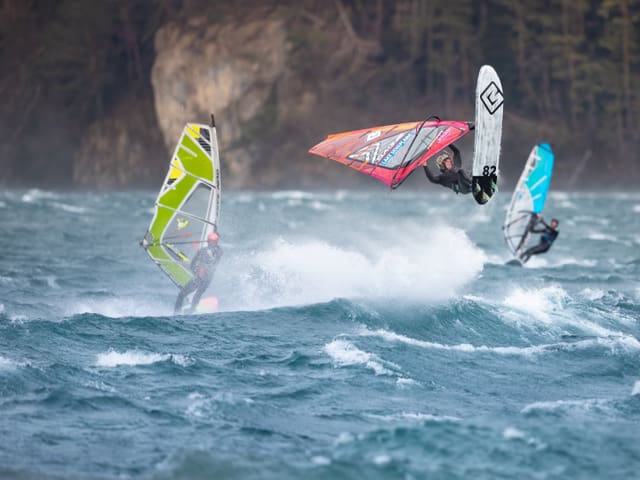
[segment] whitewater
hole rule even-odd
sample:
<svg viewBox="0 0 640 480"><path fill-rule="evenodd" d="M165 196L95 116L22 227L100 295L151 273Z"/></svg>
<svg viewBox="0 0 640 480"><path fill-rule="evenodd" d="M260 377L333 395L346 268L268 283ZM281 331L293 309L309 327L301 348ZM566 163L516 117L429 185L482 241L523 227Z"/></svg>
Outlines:
<svg viewBox="0 0 640 480"><path fill-rule="evenodd" d="M138 245L153 215L154 192L68 193L33 190L0 192L0 478L19 479L289 479L379 478L491 479L638 478L640 467L640 195L554 192L548 198L544 217L560 219L560 237L547 255L532 258L525 268L505 266L510 257L500 232L510 194L502 191L487 207L431 186L422 190L223 192L219 230L224 254L209 292L221 300L218 314L172 316L177 289Z"/></svg>

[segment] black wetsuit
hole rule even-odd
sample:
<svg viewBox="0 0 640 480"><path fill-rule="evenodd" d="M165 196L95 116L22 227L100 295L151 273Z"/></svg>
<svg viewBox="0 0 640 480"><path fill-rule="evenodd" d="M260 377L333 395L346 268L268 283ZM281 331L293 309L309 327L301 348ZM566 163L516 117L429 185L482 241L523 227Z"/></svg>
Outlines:
<svg viewBox="0 0 640 480"><path fill-rule="evenodd" d="M472 180L462 168L462 164L460 152L452 143L449 147L454 153L452 169L448 170L446 169L441 171L439 175L433 175L425 164L423 167L427 178L433 183L439 184L445 187L450 188L457 193L466 194L470 193L472 188Z"/></svg>
<svg viewBox="0 0 640 480"><path fill-rule="evenodd" d="M544 253L548 251L559 234L559 231L546 224L542 219L538 221L544 225L544 227L540 229L530 228L530 232L535 233L541 233L540 242L534 246L525 251L520 257L523 263L526 263L532 255Z"/></svg>
<svg viewBox="0 0 640 480"><path fill-rule="evenodd" d="M217 265L222 255L222 250L217 244L211 247L207 246L200 249L193 258L190 264L190 268L195 274L191 280L181 289L178 295L174 309L174 313L179 313L181 309L185 297L195 290L189 311L192 313L199 302L202 295L210 284Z"/></svg>

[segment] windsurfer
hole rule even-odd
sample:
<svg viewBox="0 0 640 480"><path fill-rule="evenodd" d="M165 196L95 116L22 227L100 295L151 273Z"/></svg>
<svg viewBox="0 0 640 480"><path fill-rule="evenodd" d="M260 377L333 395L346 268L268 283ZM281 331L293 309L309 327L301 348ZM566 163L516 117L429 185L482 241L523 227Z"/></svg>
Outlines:
<svg viewBox="0 0 640 480"><path fill-rule="evenodd" d="M548 251L559 234L558 228L559 222L557 219L552 219L549 225L544 222L541 214L535 214L529 225L529 232L542 234L539 243L523 252L520 258L523 263L526 263L532 255L544 253ZM542 228L535 229L540 222L542 224Z"/></svg>
<svg viewBox="0 0 640 480"><path fill-rule="evenodd" d="M431 182L441 185L447 188L451 188L455 193L467 194L471 193L472 187L472 180L469 175L462 167L462 163L460 151L453 143L448 146L453 151L453 161L448 152L444 152L439 155L435 161L440 173L436 175L432 174L427 165L423 165L424 170L427 177Z"/></svg>
<svg viewBox="0 0 640 480"><path fill-rule="evenodd" d="M174 313L180 313L185 297L195 290L188 313L192 313L199 302L201 297L211 282L216 267L222 255L222 251L218 243L219 235L214 232L207 235L207 245L201 248L196 254L190 264L190 267L194 274L193 278L181 289L178 295L174 309Z"/></svg>

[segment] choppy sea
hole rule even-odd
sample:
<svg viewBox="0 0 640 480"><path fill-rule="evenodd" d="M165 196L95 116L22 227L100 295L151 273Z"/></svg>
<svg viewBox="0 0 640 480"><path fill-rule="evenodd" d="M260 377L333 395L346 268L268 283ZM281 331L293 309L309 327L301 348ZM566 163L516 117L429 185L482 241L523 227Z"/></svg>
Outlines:
<svg viewBox="0 0 640 480"><path fill-rule="evenodd" d="M640 194L552 193L544 215L560 219L560 236L548 255L533 258L525 268L504 266L510 258L500 232L510 193L502 192L487 207L476 206L472 199L433 189L389 192L382 187L371 192L223 192L220 231L224 254L210 291L220 298L220 313L190 316L171 315L177 290L138 245L152 217L154 196L152 192L66 193L35 190L0 192L0 478L7 479L458 479L523 479L640 478Z"/></svg>

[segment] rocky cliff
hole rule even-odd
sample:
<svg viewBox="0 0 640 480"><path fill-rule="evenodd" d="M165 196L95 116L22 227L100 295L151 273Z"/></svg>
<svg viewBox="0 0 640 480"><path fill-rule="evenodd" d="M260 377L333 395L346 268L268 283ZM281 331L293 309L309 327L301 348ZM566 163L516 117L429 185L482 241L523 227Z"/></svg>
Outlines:
<svg viewBox="0 0 640 480"><path fill-rule="evenodd" d="M204 18L193 18L181 23L171 23L161 28L156 35L156 58L151 75L157 116L166 147L172 149L186 121L208 122L210 112L214 113L220 126L219 134L227 186L243 186L252 183L249 178L253 161L246 136L253 122L269 108L273 108L274 92L278 81L284 76L286 67L286 33L282 20L276 15L241 22L213 23Z"/></svg>
<svg viewBox="0 0 640 480"><path fill-rule="evenodd" d="M290 186L352 185L363 181L358 175L346 176L338 166L307 154L306 150L329 133L343 129L363 127L390 107L385 100L375 104L362 105L363 95L357 90L370 81L370 75L357 75L366 65L368 57L376 48L347 36L343 24L333 25L320 19L296 18L288 9L264 8L216 23L207 18L191 18L185 21L168 23L159 30L155 38L156 56L151 75L157 119L167 148L172 149L186 121L208 122L210 112L216 114L226 186L264 188Z"/></svg>
<svg viewBox="0 0 640 480"><path fill-rule="evenodd" d="M131 94L118 102L105 116L100 118L86 128L79 140L79 148L73 157L73 181L79 187L101 189L124 188L135 186L145 186L154 187L159 184L166 173L168 157L163 145L162 137L156 121L152 98L148 95L135 96Z"/></svg>

